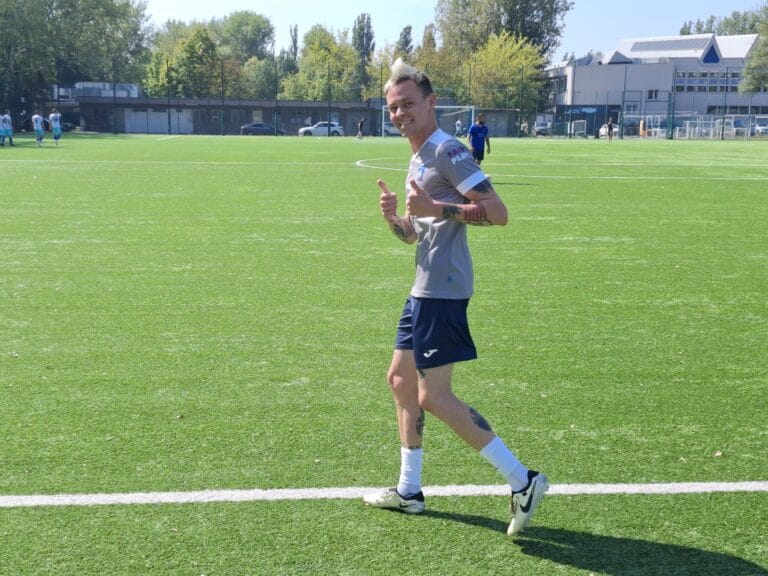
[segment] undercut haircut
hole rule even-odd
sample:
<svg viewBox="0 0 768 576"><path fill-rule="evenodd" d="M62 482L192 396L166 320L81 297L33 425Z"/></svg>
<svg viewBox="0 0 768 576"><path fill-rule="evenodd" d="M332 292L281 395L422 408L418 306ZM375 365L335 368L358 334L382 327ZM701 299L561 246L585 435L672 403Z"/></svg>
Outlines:
<svg viewBox="0 0 768 576"><path fill-rule="evenodd" d="M406 63L399 57L391 67L391 75L384 87L385 96L390 88L403 82L409 80L414 81L425 97L434 93L430 79L425 73Z"/></svg>

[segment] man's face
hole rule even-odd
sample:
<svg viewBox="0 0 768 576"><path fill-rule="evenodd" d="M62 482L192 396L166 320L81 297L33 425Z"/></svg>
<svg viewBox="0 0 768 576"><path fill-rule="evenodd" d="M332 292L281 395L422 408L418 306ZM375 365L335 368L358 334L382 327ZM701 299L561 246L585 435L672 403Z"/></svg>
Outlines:
<svg viewBox="0 0 768 576"><path fill-rule="evenodd" d="M410 138L426 132L427 136L435 130L434 108L436 103L436 97L432 94L425 96L413 80L406 80L394 86L390 87L387 93L387 104L391 120L400 130L402 134Z"/></svg>
<svg viewBox="0 0 768 576"><path fill-rule="evenodd" d="M482 125L485 123L485 117L484 115L480 115L479 117L478 115L478 122L481 126Z"/></svg>

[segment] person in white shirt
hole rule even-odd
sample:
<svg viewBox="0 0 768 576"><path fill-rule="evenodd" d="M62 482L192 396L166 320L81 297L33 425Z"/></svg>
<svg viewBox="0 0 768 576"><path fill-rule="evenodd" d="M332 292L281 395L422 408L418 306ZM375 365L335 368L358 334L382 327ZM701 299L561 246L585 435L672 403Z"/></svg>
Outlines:
<svg viewBox="0 0 768 576"><path fill-rule="evenodd" d="M49 121L51 128L51 132L54 140L57 146L62 133L61 119L61 115L56 108L52 108L52 112L49 116Z"/></svg>
<svg viewBox="0 0 768 576"><path fill-rule="evenodd" d="M38 146L41 146L43 140L44 134L44 122L43 118L40 114L39 110L35 110L32 120L33 127L35 134L36 142Z"/></svg>
<svg viewBox="0 0 768 576"><path fill-rule="evenodd" d="M13 129L12 120L9 109L6 109L4 114L0 114L0 146L5 146L6 139L8 139L10 146L14 146L13 139Z"/></svg>

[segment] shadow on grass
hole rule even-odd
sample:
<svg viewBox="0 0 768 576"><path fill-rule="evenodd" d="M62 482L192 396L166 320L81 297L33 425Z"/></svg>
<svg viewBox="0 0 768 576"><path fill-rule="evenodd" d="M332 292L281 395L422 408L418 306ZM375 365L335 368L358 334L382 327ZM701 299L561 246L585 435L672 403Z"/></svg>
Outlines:
<svg viewBox="0 0 768 576"><path fill-rule="evenodd" d="M635 539L606 536L574 531L533 526L526 529L524 533L512 541L524 554L587 571L616 576L768 576L766 568L734 556L685 546ZM488 517L431 511L425 511L424 516L455 521L503 533L507 530L507 524Z"/></svg>
<svg viewBox="0 0 768 576"><path fill-rule="evenodd" d="M525 554L584 569L619 576L663 575L720 576L728 575L749 576L768 576L768 571L758 565L730 555L685 546L634 539L615 537L558 529L530 527L515 542Z"/></svg>

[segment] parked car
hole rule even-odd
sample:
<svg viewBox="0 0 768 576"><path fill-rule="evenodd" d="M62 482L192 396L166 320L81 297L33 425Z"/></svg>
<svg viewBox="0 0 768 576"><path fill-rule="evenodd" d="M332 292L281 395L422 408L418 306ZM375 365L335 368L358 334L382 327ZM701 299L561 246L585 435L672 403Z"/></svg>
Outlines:
<svg viewBox="0 0 768 576"><path fill-rule="evenodd" d="M604 124L600 127L599 132L599 136L604 138L608 136L608 124ZM613 136L618 136L619 134L619 128L618 124L613 124L613 128L612 133Z"/></svg>
<svg viewBox="0 0 768 576"><path fill-rule="evenodd" d="M401 131L391 122L385 121L384 123L383 132L385 136L402 136Z"/></svg>
<svg viewBox="0 0 768 576"><path fill-rule="evenodd" d="M547 136L550 134L550 130L549 125L545 122L535 122L534 127L534 132L535 136Z"/></svg>
<svg viewBox="0 0 768 576"><path fill-rule="evenodd" d="M298 136L328 136L330 131L330 136L343 136L344 132L342 126L336 122L321 121L312 126L304 127L298 130Z"/></svg>
<svg viewBox="0 0 768 576"><path fill-rule="evenodd" d="M754 135L757 136L764 136L768 135L768 124L764 123L757 123L754 127Z"/></svg>
<svg viewBox="0 0 768 576"><path fill-rule="evenodd" d="M240 135L285 135L284 131L280 129L275 130L275 129L272 125L262 122L253 122L240 127Z"/></svg>

